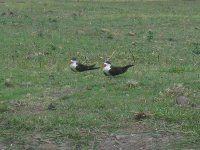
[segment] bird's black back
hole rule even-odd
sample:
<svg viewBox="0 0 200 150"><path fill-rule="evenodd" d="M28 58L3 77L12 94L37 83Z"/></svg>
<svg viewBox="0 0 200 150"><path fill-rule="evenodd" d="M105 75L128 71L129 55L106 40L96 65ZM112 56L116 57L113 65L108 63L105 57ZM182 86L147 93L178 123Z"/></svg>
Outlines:
<svg viewBox="0 0 200 150"><path fill-rule="evenodd" d="M127 68L134 66L132 65L126 65L128 66L120 67L111 66L111 68L109 72L112 76L118 75L124 73L129 69Z"/></svg>
<svg viewBox="0 0 200 150"><path fill-rule="evenodd" d="M84 65L80 63L77 63L77 65L76 70L80 72L91 70L97 69L100 67L95 67L94 68L95 64L91 65Z"/></svg>

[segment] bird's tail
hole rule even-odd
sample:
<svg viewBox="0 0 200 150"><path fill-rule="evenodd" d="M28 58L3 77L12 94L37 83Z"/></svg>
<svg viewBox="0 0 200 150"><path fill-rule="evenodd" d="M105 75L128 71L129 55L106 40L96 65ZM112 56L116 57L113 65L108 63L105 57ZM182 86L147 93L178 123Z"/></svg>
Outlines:
<svg viewBox="0 0 200 150"><path fill-rule="evenodd" d="M97 64L94 64L87 67L92 68Z"/></svg>
<svg viewBox="0 0 200 150"><path fill-rule="evenodd" d="M90 70L99 69L101 67L92 67L94 68L90 68Z"/></svg>
<svg viewBox="0 0 200 150"><path fill-rule="evenodd" d="M124 67L128 69L130 67L134 66L135 65L128 65Z"/></svg>
<svg viewBox="0 0 200 150"><path fill-rule="evenodd" d="M95 67L95 64L89 66L89 70L99 69L101 67Z"/></svg>

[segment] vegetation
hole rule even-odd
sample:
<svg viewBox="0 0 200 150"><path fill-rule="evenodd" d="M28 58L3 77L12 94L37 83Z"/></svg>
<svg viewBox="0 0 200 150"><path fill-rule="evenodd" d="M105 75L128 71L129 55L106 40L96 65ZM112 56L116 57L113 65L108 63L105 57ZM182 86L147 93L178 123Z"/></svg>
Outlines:
<svg viewBox="0 0 200 150"><path fill-rule="evenodd" d="M175 98L179 95L184 95L190 98L195 104L200 105L200 46L199 21L200 17L199 10L200 0L160 0L153 1L143 0L121 1L103 0L97 1L35 0L17 0L0 1L0 66L1 70L0 79L0 145L5 149L26 149L32 147L36 149L43 149L37 145L41 143L50 143L52 148L61 146L69 140L71 149L98 149L98 140L105 135L124 133L129 134L138 132L138 123L141 130L150 134L161 133L180 134L181 139L169 145L171 149L180 148L198 148L200 136L200 112L198 108L188 107L180 107L175 104ZM74 56L83 63L96 63L99 67L107 59L111 57L112 64L116 65L135 64L126 74L111 78L104 76L101 70L79 73L72 72L69 68L69 60ZM139 121L135 120L133 115L137 112L148 112L152 114L150 118ZM147 128L142 128L144 123Z"/></svg>

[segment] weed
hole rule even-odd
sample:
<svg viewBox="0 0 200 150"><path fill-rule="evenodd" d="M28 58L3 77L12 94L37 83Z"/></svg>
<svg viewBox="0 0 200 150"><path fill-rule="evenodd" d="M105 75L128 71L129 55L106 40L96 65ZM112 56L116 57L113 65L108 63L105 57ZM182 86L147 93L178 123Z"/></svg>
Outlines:
<svg viewBox="0 0 200 150"><path fill-rule="evenodd" d="M152 41L154 37L154 35L153 31L148 31L147 39L148 41Z"/></svg>
<svg viewBox="0 0 200 150"><path fill-rule="evenodd" d="M193 48L192 52L197 55L199 55L200 53L200 44L198 43L193 43L192 46L193 44Z"/></svg>

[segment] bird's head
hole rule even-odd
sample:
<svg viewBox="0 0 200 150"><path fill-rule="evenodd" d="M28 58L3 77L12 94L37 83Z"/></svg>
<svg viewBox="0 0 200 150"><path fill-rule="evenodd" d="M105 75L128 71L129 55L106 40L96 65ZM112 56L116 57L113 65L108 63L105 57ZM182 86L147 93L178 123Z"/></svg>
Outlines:
<svg viewBox="0 0 200 150"><path fill-rule="evenodd" d="M111 66L111 62L110 61L106 61L106 63L105 61L102 67L104 68L106 67L110 68Z"/></svg>
<svg viewBox="0 0 200 150"><path fill-rule="evenodd" d="M70 64L74 64L75 63L76 65L77 61L76 58L73 57L70 61Z"/></svg>

